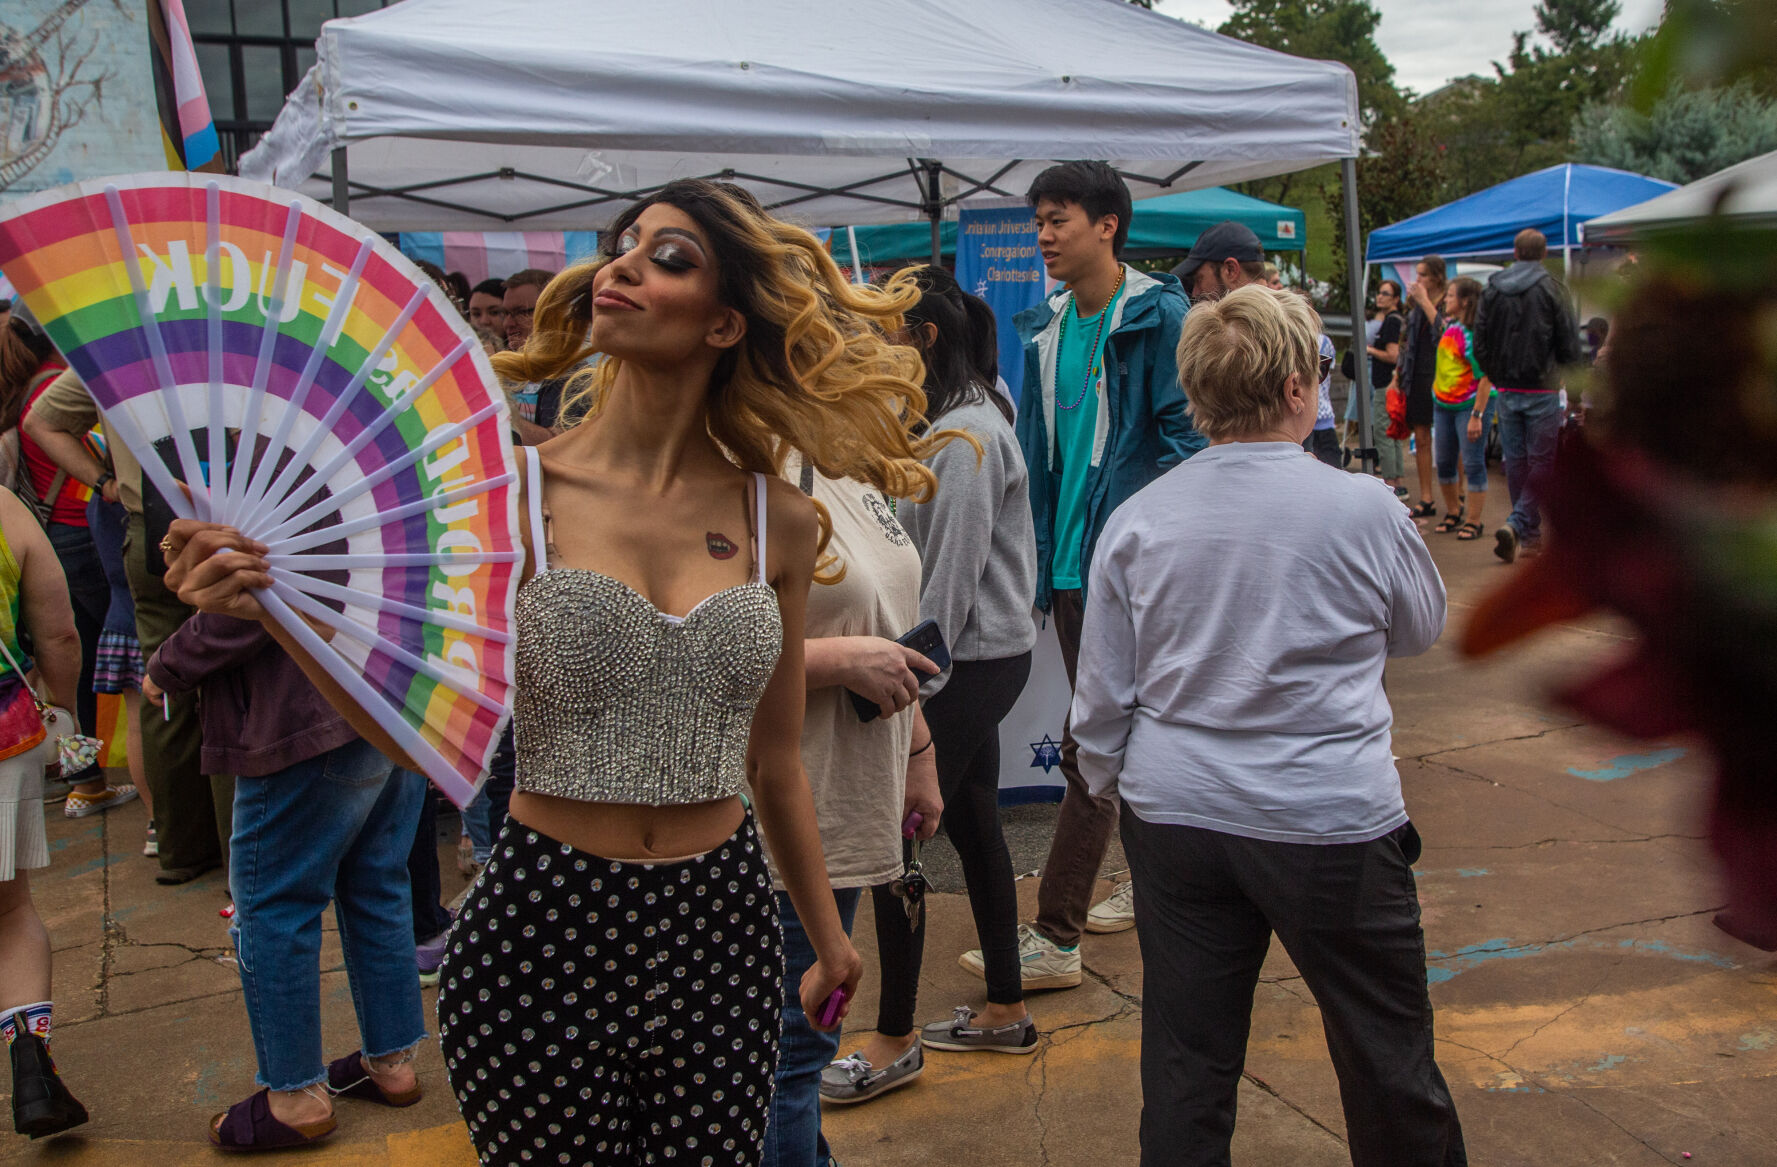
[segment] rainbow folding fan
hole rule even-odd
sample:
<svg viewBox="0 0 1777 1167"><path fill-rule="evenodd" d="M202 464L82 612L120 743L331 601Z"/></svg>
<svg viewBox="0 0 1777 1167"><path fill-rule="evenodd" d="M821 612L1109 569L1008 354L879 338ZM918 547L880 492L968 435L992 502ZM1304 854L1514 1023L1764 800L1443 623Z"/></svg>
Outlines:
<svg viewBox="0 0 1777 1167"><path fill-rule="evenodd" d="M513 674L512 619L521 557L514 455L504 394L472 332L437 287L377 234L305 197L248 181L202 174L155 173L82 183L11 202L0 214L0 266L93 395L112 439L126 443L175 513L234 526L270 547L275 583L259 595L266 608L367 709L448 796L462 805L476 791L506 720Z"/></svg>

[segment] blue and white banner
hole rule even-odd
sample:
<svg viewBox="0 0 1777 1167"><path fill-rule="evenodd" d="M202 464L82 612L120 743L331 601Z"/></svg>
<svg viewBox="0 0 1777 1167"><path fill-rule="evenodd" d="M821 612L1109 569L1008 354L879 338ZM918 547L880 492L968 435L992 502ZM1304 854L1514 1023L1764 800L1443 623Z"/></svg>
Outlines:
<svg viewBox="0 0 1777 1167"><path fill-rule="evenodd" d="M1045 292L1045 271L1037 243L1037 227L1029 207L1021 206L989 209L962 209L959 216L955 275L961 287L983 298L996 313L1000 375L1011 389L1015 403L1021 393L1023 353L1012 322L1017 313L1040 302Z"/></svg>

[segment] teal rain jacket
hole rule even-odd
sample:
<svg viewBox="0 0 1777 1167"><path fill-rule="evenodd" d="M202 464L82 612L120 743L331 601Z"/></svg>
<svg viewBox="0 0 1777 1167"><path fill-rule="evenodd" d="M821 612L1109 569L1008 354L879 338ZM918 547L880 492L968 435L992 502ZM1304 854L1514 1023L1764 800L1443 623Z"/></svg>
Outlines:
<svg viewBox="0 0 1777 1167"><path fill-rule="evenodd" d="M1166 273L1141 273L1125 265L1125 287L1109 326L1103 376L1099 389L1094 450L1087 485L1082 574L1088 573L1098 537L1113 510L1147 484L1206 445L1186 414L1186 399L1179 384L1175 353L1189 301L1178 279ZM1068 291L1060 289L1046 301L1019 313L1013 320L1024 346L1024 368L1016 429L1029 471L1029 487L1038 551L1037 607L1046 613L1050 609L1056 498L1061 482L1054 437L1056 364L1061 312L1067 305Z"/></svg>

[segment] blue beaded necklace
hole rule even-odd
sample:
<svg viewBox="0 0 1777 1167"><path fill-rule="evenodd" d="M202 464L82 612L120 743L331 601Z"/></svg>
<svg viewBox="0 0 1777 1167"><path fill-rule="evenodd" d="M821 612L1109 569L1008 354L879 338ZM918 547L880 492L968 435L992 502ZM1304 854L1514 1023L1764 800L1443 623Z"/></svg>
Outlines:
<svg viewBox="0 0 1777 1167"><path fill-rule="evenodd" d="M1097 322L1090 349L1086 376L1080 392L1072 404L1057 402L1058 407L1065 411L1072 411L1081 405L1102 371L1102 348L1103 332L1110 308L1114 304L1124 278L1124 271L1120 267L1117 280L1105 305L1096 316ZM1070 292L1070 297L1063 316L1058 341L1058 346L1065 341L1068 320L1077 314L1075 293Z"/></svg>

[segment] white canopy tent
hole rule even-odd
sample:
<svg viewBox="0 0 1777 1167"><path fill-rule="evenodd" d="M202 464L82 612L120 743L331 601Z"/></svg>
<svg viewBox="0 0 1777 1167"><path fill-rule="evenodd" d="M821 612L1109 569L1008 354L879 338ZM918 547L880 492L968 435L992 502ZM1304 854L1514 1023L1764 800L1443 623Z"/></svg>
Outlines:
<svg viewBox="0 0 1777 1167"><path fill-rule="evenodd" d="M1759 226L1777 225L1777 152L1771 152L1742 162L1644 202L1590 220L1579 227L1586 245L1621 244L1658 229L1691 223L1717 213L1734 225Z"/></svg>
<svg viewBox="0 0 1777 1167"><path fill-rule="evenodd" d="M346 155L332 176L355 219L380 230L584 229L604 223L629 200L680 177L729 177L753 189L768 207L820 225L918 220L972 196L1019 195L1051 158L1113 160L1138 197L1289 172L1358 154L1356 81L1343 65L1295 58L1208 32L1116 0L785 0L661 0L641 5L592 0L410 0L387 9L323 25L316 63L260 145L241 160L242 175L326 196L326 183L312 178L338 149Z"/></svg>

